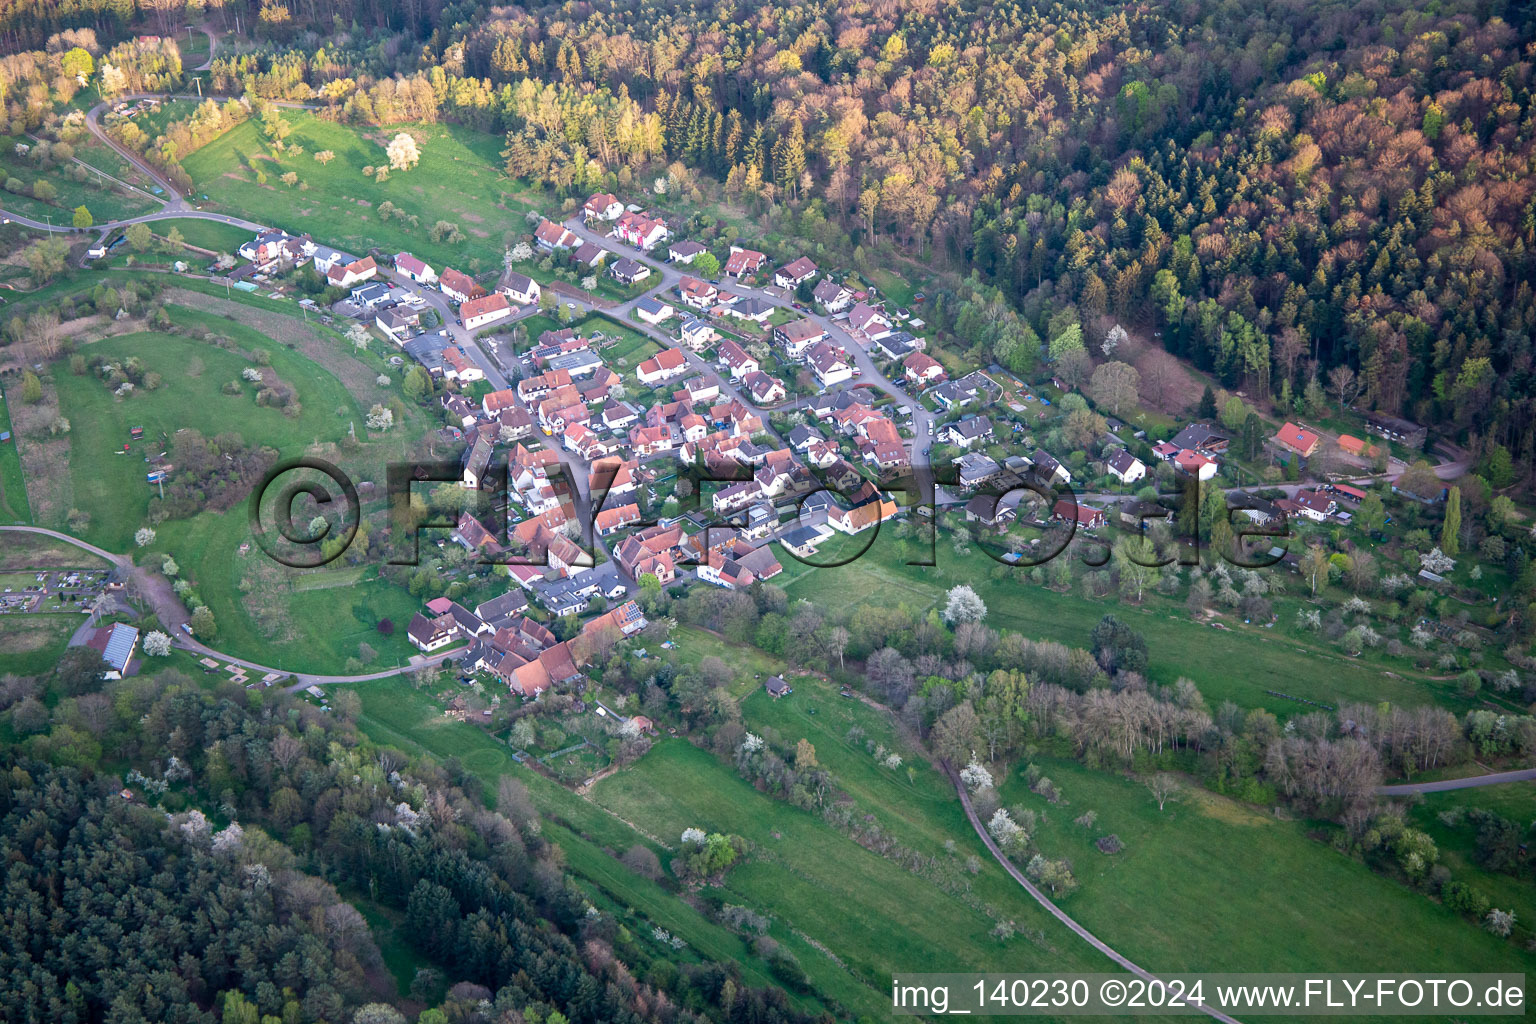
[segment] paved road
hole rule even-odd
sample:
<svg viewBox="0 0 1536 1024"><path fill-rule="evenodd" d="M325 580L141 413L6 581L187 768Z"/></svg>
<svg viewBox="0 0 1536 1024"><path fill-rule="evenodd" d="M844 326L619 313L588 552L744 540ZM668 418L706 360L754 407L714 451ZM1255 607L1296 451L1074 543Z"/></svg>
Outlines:
<svg viewBox="0 0 1536 1024"><path fill-rule="evenodd" d="M1017 882L1050 914L1099 952L1123 968L1150 983L1158 980L1155 975L1139 966L1104 942L1064 912L1023 874L999 848L976 814L967 789L952 770L950 774L966 814L975 831L1000 865ZM1196 1008L1213 1018L1226 1024L1240 1024L1235 1018L1202 1004Z"/></svg>
<svg viewBox="0 0 1536 1024"><path fill-rule="evenodd" d="M1536 781L1536 768L1420 783L1390 785L1378 787L1375 793L1382 796L1401 796L1442 792L1524 781Z"/></svg>

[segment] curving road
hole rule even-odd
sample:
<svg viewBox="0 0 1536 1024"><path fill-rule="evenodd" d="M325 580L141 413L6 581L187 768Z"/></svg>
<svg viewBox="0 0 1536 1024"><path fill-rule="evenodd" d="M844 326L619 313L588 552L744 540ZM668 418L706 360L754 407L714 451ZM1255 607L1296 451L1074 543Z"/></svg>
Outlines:
<svg viewBox="0 0 1536 1024"><path fill-rule="evenodd" d="M1004 870L1028 892L1050 914L1099 952L1123 968L1150 983L1158 980L1155 975L1139 966L1101 940L1063 911L1023 874L999 848L976 814L967 789L953 771L949 771L965 812L977 834ZM1202 1004L1195 1008L1224 1024L1241 1024L1236 1019L1214 1008Z"/></svg>
<svg viewBox="0 0 1536 1024"><path fill-rule="evenodd" d="M428 657L414 656L406 664L371 673L347 675L329 675L300 672L259 663L222 652L187 635L181 628L189 619L164 579L136 565L130 556L113 553L62 532L36 526L0 526L0 532L26 533L49 537L72 545L107 561L126 574L135 577L161 624L171 631L173 642L177 648L242 666L255 671L293 677L298 681L286 688L291 692L315 685L363 682L387 678L439 664L463 652L463 646L438 652Z"/></svg>

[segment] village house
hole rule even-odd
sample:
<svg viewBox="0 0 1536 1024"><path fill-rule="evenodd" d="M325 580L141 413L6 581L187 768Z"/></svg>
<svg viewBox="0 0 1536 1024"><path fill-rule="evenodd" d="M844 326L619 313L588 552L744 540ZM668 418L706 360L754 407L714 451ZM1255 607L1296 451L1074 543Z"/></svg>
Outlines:
<svg viewBox="0 0 1536 1024"><path fill-rule="evenodd" d="M393 260L396 271L416 283L430 285L438 281L438 275L430 265L409 253L398 253Z"/></svg>
<svg viewBox="0 0 1536 1024"><path fill-rule="evenodd" d="M921 352L914 351L907 355L902 363L904 375L908 381L918 387L922 387L942 381L946 376L942 365L935 359Z"/></svg>
<svg viewBox="0 0 1536 1024"><path fill-rule="evenodd" d="M674 306L653 297L647 296L638 301L635 306L636 315L644 322L654 325L659 325L677 314Z"/></svg>
<svg viewBox="0 0 1536 1024"><path fill-rule="evenodd" d="M678 289L681 300L683 304L695 309L706 309L714 304L719 295L719 290L711 284L697 278L685 276L679 282Z"/></svg>
<svg viewBox="0 0 1536 1024"><path fill-rule="evenodd" d="M510 316L513 312L511 304L504 294L498 292L464 303L461 307L460 312L464 329L474 331L500 321Z"/></svg>
<svg viewBox="0 0 1536 1024"><path fill-rule="evenodd" d="M760 371L752 371L741 377L741 384L756 405L770 405L783 401L788 393L782 381Z"/></svg>
<svg viewBox="0 0 1536 1024"><path fill-rule="evenodd" d="M728 339L721 342L717 347L717 362L722 366L728 368L732 376L738 378L743 377L747 374L757 372L760 368L758 361L747 353L737 342Z"/></svg>
<svg viewBox="0 0 1536 1024"><path fill-rule="evenodd" d="M1215 476L1218 468L1217 463L1208 456L1198 451L1187 449L1179 451L1172 460L1176 468L1181 472L1187 475L1196 477L1199 481L1206 481Z"/></svg>
<svg viewBox="0 0 1536 1024"><path fill-rule="evenodd" d="M853 292L845 286L826 278L816 285L813 291L813 297L816 303L829 313L838 313L849 308L853 301Z"/></svg>
<svg viewBox="0 0 1536 1024"><path fill-rule="evenodd" d="M483 483L490 465L493 449L492 441L485 433L476 434L475 442L466 450L460 485L466 489L479 489Z"/></svg>
<svg viewBox="0 0 1536 1024"><path fill-rule="evenodd" d="M1337 505L1331 496L1321 490L1303 490L1296 493L1293 501L1299 513L1315 521L1324 521L1337 510Z"/></svg>
<svg viewBox="0 0 1536 1024"><path fill-rule="evenodd" d="M1369 444L1363 440L1347 434L1339 436L1337 443L1340 449L1352 456L1374 459L1379 456L1380 450L1378 446Z"/></svg>
<svg viewBox="0 0 1536 1024"><path fill-rule="evenodd" d="M1005 529L1017 516L1016 508L1006 508L1002 505L1000 497L994 495L978 494L970 499L964 506L965 521L1000 530Z"/></svg>
<svg viewBox="0 0 1536 1024"><path fill-rule="evenodd" d="M1059 484L1067 484L1071 482L1071 474L1069 470L1050 454L1041 449L1037 449L1031 459L1035 474L1050 487Z"/></svg>
<svg viewBox="0 0 1536 1024"><path fill-rule="evenodd" d="M445 332L440 330L429 334L421 335L402 344L403 351L434 376L442 376L445 372L444 352L453 345L453 339Z"/></svg>
<svg viewBox="0 0 1536 1024"><path fill-rule="evenodd" d="M873 498L851 508L845 508L835 503L832 509L828 512L827 524L835 530L849 535L853 535L875 527L880 523L896 515L899 510L898 506L877 491Z"/></svg>
<svg viewBox="0 0 1536 1024"><path fill-rule="evenodd" d="M497 290L508 297L511 301L524 306L532 305L538 302L540 295L540 287L531 277L512 271L508 271L503 274Z"/></svg>
<svg viewBox="0 0 1536 1024"><path fill-rule="evenodd" d="M776 271L774 275L774 282L778 287L786 289L793 289L803 282L813 279L818 273L817 265L807 257L802 256Z"/></svg>
<svg viewBox="0 0 1536 1024"><path fill-rule="evenodd" d="M606 193L598 193L592 195L583 206L583 214L585 219L589 221L597 220L610 221L617 220L624 212L624 205L616 196Z"/></svg>
<svg viewBox="0 0 1536 1024"><path fill-rule="evenodd" d="M613 234L628 244L643 251L647 251L664 242L671 236L663 220L636 213L625 213L617 219Z"/></svg>
<svg viewBox="0 0 1536 1024"><path fill-rule="evenodd" d="M963 489L972 489L1000 475L1004 468L991 458L977 452L966 452L955 463L958 476L958 485Z"/></svg>
<svg viewBox="0 0 1536 1024"><path fill-rule="evenodd" d="M773 340L780 345L789 357L799 359L812 346L826 339L826 330L810 319L799 319L775 327L773 331Z"/></svg>
<svg viewBox="0 0 1536 1024"><path fill-rule="evenodd" d="M541 219L534 233L536 244L545 251L567 250L576 247L580 241L579 237L568 229L547 219Z"/></svg>
<svg viewBox="0 0 1536 1024"><path fill-rule="evenodd" d="M1211 456L1223 454L1229 446L1230 438L1213 429L1209 424L1195 423L1185 427L1174 436L1171 443L1175 448L1196 451Z"/></svg>
<svg viewBox="0 0 1536 1024"><path fill-rule="evenodd" d="M760 324L765 324L771 317L775 308L772 304L754 296L740 299L724 307L723 313L738 319L748 320Z"/></svg>
<svg viewBox="0 0 1536 1024"><path fill-rule="evenodd" d="M697 256L707 251L706 247L697 241L681 241L669 243L668 254L669 261L675 264L691 264Z"/></svg>
<svg viewBox="0 0 1536 1024"><path fill-rule="evenodd" d="M615 262L610 272L613 278L624 284L633 284L648 278L651 274L651 268L631 258L624 257Z"/></svg>
<svg viewBox="0 0 1536 1024"><path fill-rule="evenodd" d="M438 288L443 295L457 303L465 303L485 293L471 277L452 268L444 268L438 281Z"/></svg>
<svg viewBox="0 0 1536 1024"><path fill-rule="evenodd" d="M348 288L362 281L372 280L377 274L378 269L373 257L369 256L343 265L339 263L332 265L324 275L329 286Z"/></svg>
<svg viewBox="0 0 1536 1024"><path fill-rule="evenodd" d="M409 337L411 330L419 324L420 320L418 312L403 304L377 308L375 315L375 326L399 344Z"/></svg>
<svg viewBox="0 0 1536 1024"><path fill-rule="evenodd" d="M727 261L723 268L723 274L738 280L756 273L767 261L766 255L761 252L731 245Z"/></svg>
<svg viewBox="0 0 1536 1024"><path fill-rule="evenodd" d="M825 342L820 342L810 349L807 356L811 369L823 388L832 386L852 379L854 375L853 369L838 350Z"/></svg>
<svg viewBox="0 0 1536 1024"><path fill-rule="evenodd" d="M881 311L861 301L850 312L848 321L850 332L863 341L870 342L891 332L893 326L891 320Z"/></svg>
<svg viewBox="0 0 1536 1024"><path fill-rule="evenodd" d="M600 536L607 536L627 528L640 521L641 516L638 504L630 503L601 510L594 518L594 526Z"/></svg>
<svg viewBox="0 0 1536 1024"><path fill-rule="evenodd" d="M1311 457L1320 448L1321 440L1318 434L1287 421L1272 438L1281 446L1304 457Z"/></svg>
<svg viewBox="0 0 1536 1024"><path fill-rule="evenodd" d="M593 269L601 265L610 255L607 251L594 242L583 240L575 249L570 251L570 259L576 265L588 269Z"/></svg>
<svg viewBox="0 0 1536 1024"><path fill-rule="evenodd" d="M468 358L461 348L454 346L443 350L442 358L443 374L446 379L464 384L477 382L486 379L482 369Z"/></svg>
<svg viewBox="0 0 1536 1024"><path fill-rule="evenodd" d="M653 357L643 361L636 367L636 374L639 381L647 386L654 386L687 373L688 367L683 353L675 349L664 349Z"/></svg>
<svg viewBox="0 0 1536 1024"><path fill-rule="evenodd" d="M1059 500L1053 505L1052 521L1074 523L1077 527L1088 530L1098 529L1107 525L1107 516L1105 510L1089 507L1069 498Z"/></svg>
<svg viewBox="0 0 1536 1024"><path fill-rule="evenodd" d="M975 445L984 443L992 439L992 425L986 416L971 416L947 425L943 430L943 437L946 443L968 450Z"/></svg>
<svg viewBox="0 0 1536 1024"><path fill-rule="evenodd" d="M1108 472L1123 484L1128 485L1146 477L1146 467L1141 461L1124 449L1114 449L1107 454L1105 461Z"/></svg>

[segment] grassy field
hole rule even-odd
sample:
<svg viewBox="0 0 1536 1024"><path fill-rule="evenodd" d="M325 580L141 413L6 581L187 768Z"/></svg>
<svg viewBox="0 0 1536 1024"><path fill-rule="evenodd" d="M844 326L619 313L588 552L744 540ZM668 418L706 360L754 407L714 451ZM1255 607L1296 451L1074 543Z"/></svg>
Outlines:
<svg viewBox="0 0 1536 1024"><path fill-rule="evenodd" d="M294 129L287 142L303 146L302 155L270 153L254 121L243 124L186 157L183 165L212 207L295 231L307 231L327 244L361 253L376 245L388 251L407 249L441 267L448 264L468 273L499 268L506 236L529 231L522 215L529 207L510 195L509 182L500 171L501 138L451 125L393 126L385 133L324 121L304 112L284 112ZM422 160L413 170L393 173L381 184L363 175L363 167L387 164L383 147L399 131L410 131L418 140ZM461 244L433 243L426 233L439 219L458 224L465 237ZM381 218L376 208L386 200L419 220L419 227ZM288 171L295 171L304 187L283 185L279 178ZM323 149L333 151L335 159L323 166L312 157ZM257 185L255 168L266 174L267 184Z"/></svg>
<svg viewBox="0 0 1536 1024"><path fill-rule="evenodd" d="M70 223L75 207L85 205L97 222L139 215L157 209L159 204L150 199L92 175L83 182L77 182L65 173L66 163L44 170L28 159L15 155L14 148L18 143L32 144L33 140L18 136L0 136L0 178L19 180L25 187L25 194L2 193L6 209L35 220L51 217L55 225ZM39 180L47 181L57 189L57 198L46 203L31 196L32 185Z"/></svg>
<svg viewBox="0 0 1536 1024"><path fill-rule="evenodd" d="M148 371L161 373L163 383L156 390L138 389L127 399L116 398L108 387L90 374L76 376L63 366L54 367L61 408L69 410L73 427L69 467L75 506L93 515L84 539L110 550L127 550L135 530L144 523L153 489L145 483L143 453L180 429L196 429L209 438L228 431L286 454L298 454L317 440L337 440L346 430L347 418L361 419L362 414L340 383L301 357L237 324L187 313L178 316L183 323L202 322L235 339L245 351L225 350L196 339L156 333L125 335L95 342L86 349L90 357L139 358ZM254 364L250 351L259 347L270 354L271 364L262 371L294 387L302 408L298 417L287 417L282 410L256 405L256 385L243 383L239 396L222 395L221 388ZM145 439L124 455L121 449L133 426L144 426ZM202 366L196 377L188 374L188 367Z"/></svg>
<svg viewBox="0 0 1536 1024"><path fill-rule="evenodd" d="M715 960L740 962L747 978L755 985L773 984L767 967L738 937L701 915L698 910L658 885L625 869L616 857L634 844L647 845L664 858L669 848L638 833L625 822L549 780L515 763L506 747L477 726L443 719L441 707L427 694L412 689L399 679L356 685L363 704L362 728L374 741L415 754L427 754L442 760L457 758L482 787L481 798L493 805L498 779L510 774L527 787L544 818L545 834L563 849L568 865L592 900L604 909L659 925L687 942L691 951ZM649 935L650 927L639 928L630 920L632 930L642 938ZM803 1005L810 1003L804 997L793 1000Z"/></svg>
<svg viewBox="0 0 1536 1024"><path fill-rule="evenodd" d="M671 839L690 826L741 834L753 844L752 856L726 876L723 895L732 903L743 903L791 927L809 950L826 949L824 953L794 951L820 986L841 975L843 993L855 981L858 998L842 997L855 1011L879 1015L892 973L937 963L954 970L1106 970L1104 963L1019 892L1001 911L1036 938L1020 936L1003 945L989 935L994 922L980 910L854 843L817 817L760 794L710 755L681 740L663 742L634 767L600 782L595 789L596 801L645 830ZM961 855L981 847L969 830L953 832ZM1003 877L995 864L982 867L981 873Z"/></svg>
<svg viewBox="0 0 1536 1024"><path fill-rule="evenodd" d="M0 444L0 518L9 523L31 523L31 514L17 441L14 436ZM8 395L0 389L0 432L12 431L8 405Z"/></svg>
<svg viewBox="0 0 1536 1024"><path fill-rule="evenodd" d="M251 238L251 232L235 226L199 218L176 218L153 222L151 226L157 235L164 236L173 228L179 230L186 243L216 252L234 253L240 246Z"/></svg>
<svg viewBox="0 0 1536 1024"><path fill-rule="evenodd" d="M71 568L105 568L107 563L93 555L65 542L39 534L0 532L0 572L9 572L26 569Z"/></svg>
<svg viewBox="0 0 1536 1024"><path fill-rule="evenodd" d="M0 663L4 664L6 672L24 675L33 675L49 671L63 653L70 637L86 618L79 614L13 614L0 615Z"/></svg>
<svg viewBox="0 0 1536 1024"><path fill-rule="evenodd" d="M783 584L791 599L805 599L827 608L865 604L906 605L921 613L941 603L948 588L963 583L973 586L989 606L987 624L1037 639L1087 647L1092 626L1107 612L1118 615L1146 636L1149 646L1149 678L1168 685L1181 676L1192 678L1213 705L1229 698L1246 707L1264 706L1284 718L1310 708L1266 693L1273 688L1324 702L1389 700L1407 705L1437 702L1458 711L1472 706L1454 695L1450 681L1424 679L1402 659L1390 664L1382 654L1350 659L1312 634L1298 634L1292 627L1299 596L1275 600L1279 621L1273 629L1243 626L1240 618L1228 616L1223 630L1189 619L1181 600L1148 594L1140 607L1114 598L1103 600L1084 598L1079 587L1062 594L1028 582L1023 571L1004 566L975 549L958 556L941 530L933 568L904 564L925 555L919 543L895 541L892 533L883 531L865 554L844 565L801 574ZM867 534L831 542L814 557L828 564L857 553L866 542ZM1248 671L1233 673L1230 665L1247 665Z"/></svg>
<svg viewBox="0 0 1536 1024"><path fill-rule="evenodd" d="M1161 812L1142 784L1065 760L1042 759L1037 762L1060 789L1065 802L1054 806L1028 790L1017 773L999 787L1006 807L1024 806L1046 816L1038 837L1042 848L1070 859L1082 888L1066 902L1070 913L1106 941L1151 969L1197 971L1430 971L1434 970L1529 971L1533 959L1426 898L1307 837L1306 823L1281 820L1204 791L1192 790ZM1125 851L1108 857L1092 843L1103 834L1118 835ZM1092 829L1074 824L1089 809L1098 813Z"/></svg>
<svg viewBox="0 0 1536 1024"><path fill-rule="evenodd" d="M164 378L161 386L120 400L91 375L76 376L60 363L53 377L72 420L67 477L45 481L55 494L49 508L79 507L93 516L85 537L111 550L130 550L134 531L145 522L152 490L144 481L143 445L118 456L131 426L144 426L148 440L190 426L209 436L232 431L291 455L315 452L337 463L356 480L382 480L385 462L403 456L421 433L422 414L412 408L405 425L344 452L336 445L355 424L361 441L368 436L361 423L368 403L388 396L395 385L380 387L374 378L385 368L380 357L358 355L330 331L269 310L276 306L291 315L293 304L231 302L222 298L169 293L168 298L204 304L206 313L169 304L174 323L212 330L234 341L230 350L184 336L145 333L120 336L88 344L86 354L136 355ZM420 604L395 585L340 562L318 573L304 574L271 563L251 542L245 502L231 509L159 524L155 544L141 556L153 560L169 553L216 615L221 648L266 664L340 674L365 642L377 656L366 660L374 670L399 663L413 653L402 629L386 638L374 628L382 617L404 624ZM255 348L269 352L272 364L263 371L295 386L302 407L297 417L254 404L254 385L244 384L240 396L223 395L220 388L251 364Z"/></svg>
<svg viewBox="0 0 1536 1024"><path fill-rule="evenodd" d="M1433 838L1440 852L1440 862L1451 869L1454 878L1467 883L1483 893L1496 907L1515 911L1519 930L1528 935L1536 921L1536 891L1529 879L1485 870L1475 860L1475 827L1465 820L1454 826L1445 824L1438 816L1443 812L1454 812L1458 809L1485 809L1522 824L1529 823L1536 815L1533 805L1533 786L1529 783L1513 783L1458 791L1428 794L1410 804L1409 821Z"/></svg>

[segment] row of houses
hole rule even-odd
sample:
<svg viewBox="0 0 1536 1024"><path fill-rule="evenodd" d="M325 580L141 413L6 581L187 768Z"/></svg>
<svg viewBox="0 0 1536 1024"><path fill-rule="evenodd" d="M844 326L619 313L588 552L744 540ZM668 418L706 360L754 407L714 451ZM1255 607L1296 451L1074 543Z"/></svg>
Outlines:
<svg viewBox="0 0 1536 1024"><path fill-rule="evenodd" d="M580 678L582 668L614 642L637 633L648 624L636 603L629 600L583 624L580 634L566 641L558 641L548 628L523 613L527 600L514 590L471 609L443 597L428 602L424 611L415 614L406 632L410 641L423 652L432 653L461 641L467 647L458 660L463 671L487 671L504 682L512 693L534 699L553 686L569 684Z"/></svg>

